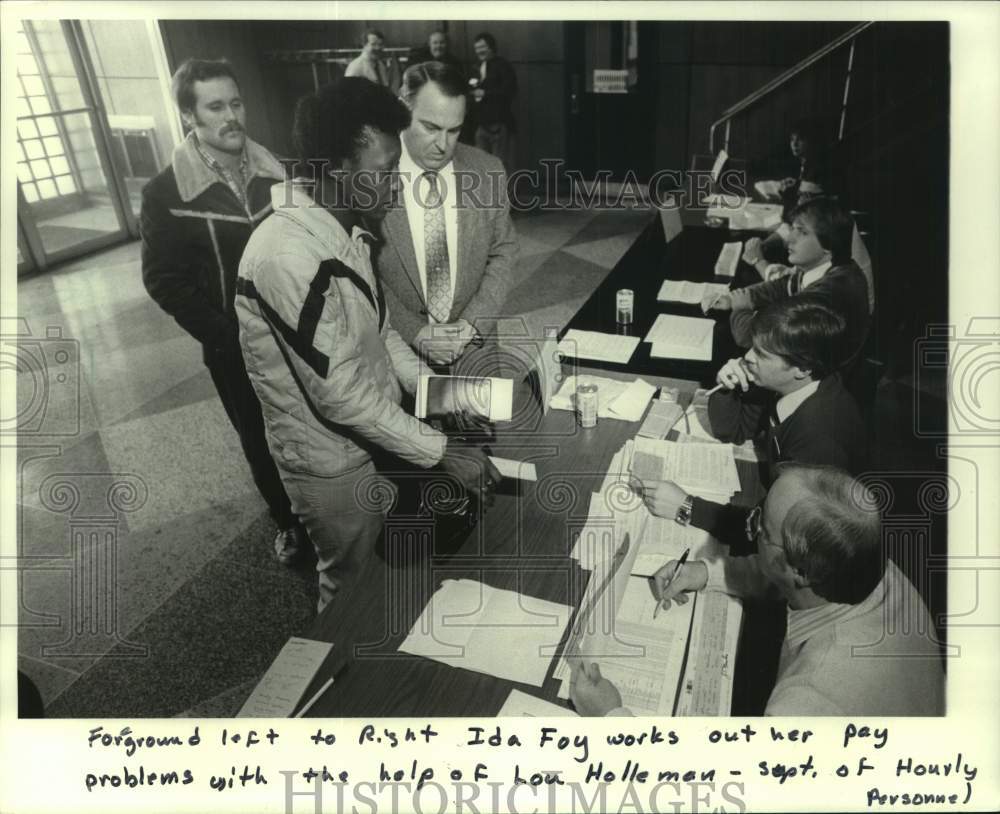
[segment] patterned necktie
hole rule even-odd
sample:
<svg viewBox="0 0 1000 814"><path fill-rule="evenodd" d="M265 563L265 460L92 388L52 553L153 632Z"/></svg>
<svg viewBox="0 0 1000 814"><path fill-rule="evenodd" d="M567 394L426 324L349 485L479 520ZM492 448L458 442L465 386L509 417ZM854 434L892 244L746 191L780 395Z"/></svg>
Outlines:
<svg viewBox="0 0 1000 814"><path fill-rule="evenodd" d="M430 188L426 198L424 214L424 234L427 308L431 317L438 323L445 323L449 319L452 303L450 265L448 251L443 201L438 185L438 177L436 172L425 172L424 177L428 180Z"/></svg>
<svg viewBox="0 0 1000 814"><path fill-rule="evenodd" d="M805 273L801 270L799 270L789 278L789 284L788 288L790 296L794 296L802 290L802 281Z"/></svg>

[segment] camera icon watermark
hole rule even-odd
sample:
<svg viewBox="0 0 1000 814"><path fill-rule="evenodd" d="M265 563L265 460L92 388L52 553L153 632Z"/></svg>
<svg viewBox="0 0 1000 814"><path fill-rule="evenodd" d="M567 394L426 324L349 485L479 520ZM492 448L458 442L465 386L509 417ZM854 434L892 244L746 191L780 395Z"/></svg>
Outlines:
<svg viewBox="0 0 1000 814"><path fill-rule="evenodd" d="M49 325L43 335L34 335L25 318L3 318L0 322L0 370L15 376L17 384L16 408L13 415L5 414L0 418L0 435L37 436L75 436L80 434L81 358L79 341L63 336L61 327Z"/></svg>
<svg viewBox="0 0 1000 814"><path fill-rule="evenodd" d="M930 325L924 337L916 341L914 348L914 368L917 386L914 392L914 426L916 437L946 437L950 434L968 436L995 436L1000 434L1000 415L995 398L991 403L988 394L996 392L996 377L1000 375L1000 317L972 317L961 335L955 325ZM933 386L935 380L943 377L947 384L947 421L943 424L923 407L919 394L922 385Z"/></svg>

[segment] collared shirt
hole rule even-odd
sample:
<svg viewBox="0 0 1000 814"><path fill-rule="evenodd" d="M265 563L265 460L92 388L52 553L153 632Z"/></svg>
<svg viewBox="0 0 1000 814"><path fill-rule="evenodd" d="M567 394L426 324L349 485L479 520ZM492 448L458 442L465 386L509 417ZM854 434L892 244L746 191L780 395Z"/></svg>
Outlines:
<svg viewBox="0 0 1000 814"><path fill-rule="evenodd" d="M480 62L479 68L480 80L485 80L487 71L487 62L488 61L484 60Z"/></svg>
<svg viewBox="0 0 1000 814"><path fill-rule="evenodd" d="M788 419L806 400L816 392L819 386L819 380L812 381L795 391L784 395L779 398L775 405L775 412L778 422L782 423Z"/></svg>
<svg viewBox="0 0 1000 814"><path fill-rule="evenodd" d="M247 188L250 179L248 155L245 146L242 151L238 168L235 173L228 170L213 156L207 152L199 140L195 137L194 144L199 155L205 163L233 192L243 207L247 208Z"/></svg>
<svg viewBox="0 0 1000 814"><path fill-rule="evenodd" d="M801 283L800 290L807 288L808 286L822 278L825 273L832 267L832 262L828 261L810 270L803 273Z"/></svg>
<svg viewBox="0 0 1000 814"><path fill-rule="evenodd" d="M421 176L427 171L417 165L408 152L404 137L399 165L402 197L406 212L418 268L421 286L425 299L427 294L426 251L424 235L425 205L430 192L429 181ZM454 165L451 161L438 171L438 187L443 199L451 288L451 296L454 300L458 251L457 232L457 198ZM433 318L428 315L428 321L433 323Z"/></svg>

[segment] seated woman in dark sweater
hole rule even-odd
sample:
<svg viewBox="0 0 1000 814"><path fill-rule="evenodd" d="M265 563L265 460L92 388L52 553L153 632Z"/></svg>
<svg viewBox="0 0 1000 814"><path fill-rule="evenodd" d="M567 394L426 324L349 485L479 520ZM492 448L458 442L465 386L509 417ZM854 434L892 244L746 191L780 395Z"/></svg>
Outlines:
<svg viewBox="0 0 1000 814"><path fill-rule="evenodd" d="M724 389L712 395L707 406L712 433L719 440L738 444L752 438L759 443L762 482L766 489L777 476L776 467L786 461L837 466L855 475L867 466L866 432L856 403L844 387L837 369L842 356L846 332L846 319L816 298L804 295L771 304L756 314L751 325L752 345L743 358L730 360L716 375ZM735 551L745 550L745 521L750 509L719 504L688 495L672 481L646 481L641 484L644 502L651 513L704 529L719 541L731 545Z"/></svg>

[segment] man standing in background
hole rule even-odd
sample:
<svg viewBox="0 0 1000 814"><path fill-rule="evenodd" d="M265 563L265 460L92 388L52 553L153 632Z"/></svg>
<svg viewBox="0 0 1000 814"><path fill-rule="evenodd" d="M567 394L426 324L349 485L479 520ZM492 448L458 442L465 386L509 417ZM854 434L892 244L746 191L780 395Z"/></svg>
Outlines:
<svg viewBox="0 0 1000 814"><path fill-rule="evenodd" d="M412 49L409 55L407 67L425 62L435 61L461 69L461 61L450 53L448 36L443 30L434 30L428 37L426 45Z"/></svg>
<svg viewBox="0 0 1000 814"><path fill-rule="evenodd" d="M513 161L512 148L512 139L516 126L512 111L512 104L517 92L517 80L513 69L508 61L497 55L496 39L486 31L475 36L474 48L479 64L472 83L474 87L472 94L474 105L473 115L476 123L475 142L477 147L499 158L507 171L511 170Z"/></svg>
<svg viewBox="0 0 1000 814"><path fill-rule="evenodd" d="M365 32L361 54L348 64L344 76L349 77L362 77L390 89L394 94L398 93L400 85L400 72L398 63L393 56L383 57L385 38L381 31L372 29Z"/></svg>
<svg viewBox="0 0 1000 814"><path fill-rule="evenodd" d="M248 378L240 349L234 305L238 264L253 230L272 212L270 188L286 178L282 167L271 153L245 135L245 108L234 71L228 62L188 59L173 76L173 93L189 134L174 151L171 164L144 188L141 211L142 271L144 284L152 298L203 346L203 358L227 414L238 434L255 482L279 530L273 545L279 562L290 564L308 541L304 530L295 517L266 442L260 404Z"/></svg>

